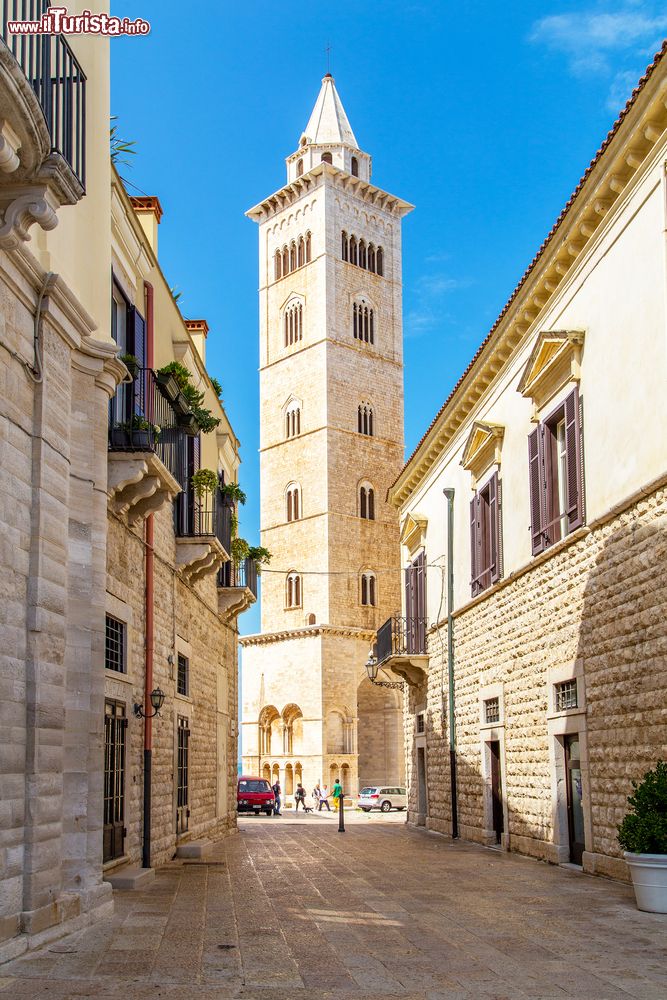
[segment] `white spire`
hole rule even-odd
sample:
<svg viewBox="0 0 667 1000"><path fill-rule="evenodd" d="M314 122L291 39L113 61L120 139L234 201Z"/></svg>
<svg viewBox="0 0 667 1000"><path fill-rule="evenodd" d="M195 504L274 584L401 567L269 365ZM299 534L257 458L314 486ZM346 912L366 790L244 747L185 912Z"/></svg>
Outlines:
<svg viewBox="0 0 667 1000"><path fill-rule="evenodd" d="M331 143L335 144L342 143L358 148L358 144L336 89L334 79L329 73L322 80L322 86L312 113L304 133L308 142L318 144Z"/></svg>

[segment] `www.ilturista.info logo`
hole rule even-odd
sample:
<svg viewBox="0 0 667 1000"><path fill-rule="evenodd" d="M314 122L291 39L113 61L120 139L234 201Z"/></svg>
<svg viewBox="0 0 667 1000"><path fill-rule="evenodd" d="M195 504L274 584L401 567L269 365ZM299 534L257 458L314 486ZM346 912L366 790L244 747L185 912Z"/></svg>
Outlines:
<svg viewBox="0 0 667 1000"><path fill-rule="evenodd" d="M150 23L140 18L131 21L128 17L121 18L104 13L95 14L86 9L80 14L70 15L66 7L53 7L45 11L38 21L8 21L7 26L10 33L26 35L53 34L96 34L108 36L139 35L147 35L150 31Z"/></svg>

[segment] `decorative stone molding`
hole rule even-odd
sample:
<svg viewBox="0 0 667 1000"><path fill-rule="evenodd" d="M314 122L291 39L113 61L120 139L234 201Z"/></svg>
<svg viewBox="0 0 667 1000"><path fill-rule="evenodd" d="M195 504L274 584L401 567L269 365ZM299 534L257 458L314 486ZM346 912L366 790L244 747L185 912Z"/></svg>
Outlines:
<svg viewBox="0 0 667 1000"><path fill-rule="evenodd" d="M425 546L428 521L425 517L421 516L417 513L409 513L402 522L400 536L400 542L407 550L410 555L416 552L420 547Z"/></svg>
<svg viewBox="0 0 667 1000"><path fill-rule="evenodd" d="M340 636L362 640L371 644L375 641L376 631L350 627L323 625L314 625L291 630L269 633L261 633L242 637L239 641L242 646L248 646L263 645L292 639L323 636Z"/></svg>
<svg viewBox="0 0 667 1000"><path fill-rule="evenodd" d="M582 349L585 335L583 330L571 331L544 331L540 333L519 381L518 390L523 396L532 399L534 407L533 419L538 421L538 411L558 390L571 381L579 381L580 377Z"/></svg>
<svg viewBox="0 0 667 1000"><path fill-rule="evenodd" d="M217 572L223 562L227 561L229 557L219 540L213 536L199 537L177 537L176 542L176 567L187 584L194 583L209 574Z"/></svg>
<svg viewBox="0 0 667 1000"><path fill-rule="evenodd" d="M20 164L18 153L21 143L19 138L9 123L4 119L0 119L0 170L4 173L12 173L17 170Z"/></svg>
<svg viewBox="0 0 667 1000"><path fill-rule="evenodd" d="M110 452L108 458L108 479L107 492L111 509L118 514L128 514L128 524L132 525L171 502L181 490L180 485L153 452L132 453Z"/></svg>
<svg viewBox="0 0 667 1000"><path fill-rule="evenodd" d="M475 421L472 427L465 446L461 463L464 469L471 472L472 478L472 488L476 489L478 480L493 463L500 467L502 446L504 435L504 426L492 423Z"/></svg>
<svg viewBox="0 0 667 1000"><path fill-rule="evenodd" d="M401 653L392 655L382 662L381 667L385 670L390 670L411 687L416 688L425 688L428 680L429 654L417 654Z"/></svg>
<svg viewBox="0 0 667 1000"><path fill-rule="evenodd" d="M245 586L241 587L218 587L218 611L224 622L228 622L247 610L256 601L256 597L248 587Z"/></svg>

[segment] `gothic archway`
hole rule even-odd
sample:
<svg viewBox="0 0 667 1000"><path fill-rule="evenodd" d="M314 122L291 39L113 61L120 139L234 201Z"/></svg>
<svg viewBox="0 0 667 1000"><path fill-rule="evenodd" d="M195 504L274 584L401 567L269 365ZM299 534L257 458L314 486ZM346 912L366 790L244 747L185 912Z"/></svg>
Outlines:
<svg viewBox="0 0 667 1000"><path fill-rule="evenodd" d="M358 727L357 734L359 787L375 784L404 785L405 765L403 738L403 697L402 692L374 685L365 677L359 685L357 693L357 705Z"/></svg>

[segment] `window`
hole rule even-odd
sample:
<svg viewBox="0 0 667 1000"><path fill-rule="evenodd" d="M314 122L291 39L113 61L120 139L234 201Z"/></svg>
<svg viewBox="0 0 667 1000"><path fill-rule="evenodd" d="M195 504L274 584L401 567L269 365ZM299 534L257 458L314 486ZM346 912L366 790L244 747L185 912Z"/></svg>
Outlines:
<svg viewBox="0 0 667 1000"><path fill-rule="evenodd" d="M362 238L358 239L353 235L349 235L343 231L342 236L341 256L343 260L382 276L384 268L384 256L382 247L376 247L373 243L368 243Z"/></svg>
<svg viewBox="0 0 667 1000"><path fill-rule="evenodd" d="M293 240L290 247L290 271L296 270L297 265L297 253L296 244Z"/></svg>
<svg viewBox="0 0 667 1000"><path fill-rule="evenodd" d="M125 623L109 615L106 615L105 668L121 673L126 673L125 638L125 633L126 627Z"/></svg>
<svg viewBox="0 0 667 1000"><path fill-rule="evenodd" d="M127 719L125 715L125 707L122 703L109 699L105 704L105 734L103 858L104 863L123 856L124 830L125 823L124 814L126 756L126 739Z"/></svg>
<svg viewBox="0 0 667 1000"><path fill-rule="evenodd" d="M369 244L368 249L368 270L375 273L376 267L376 255L375 248L373 244Z"/></svg>
<svg viewBox="0 0 667 1000"><path fill-rule="evenodd" d="M341 252L343 261L349 261L349 242L347 234L344 230L342 233L342 243Z"/></svg>
<svg viewBox="0 0 667 1000"><path fill-rule="evenodd" d="M296 170L297 177L299 177L303 175L304 167L303 159L299 159L297 165L297 172Z"/></svg>
<svg viewBox="0 0 667 1000"><path fill-rule="evenodd" d="M498 696L484 701L484 719L487 724L499 723L500 719L500 705Z"/></svg>
<svg viewBox="0 0 667 1000"><path fill-rule="evenodd" d="M555 684L556 706L556 711L564 711L570 709L578 708L578 702L577 679L572 679L559 683Z"/></svg>
<svg viewBox="0 0 667 1000"><path fill-rule="evenodd" d="M358 263L361 268L366 269L367 265L367 261L366 244L362 238L359 242L359 254Z"/></svg>
<svg viewBox="0 0 667 1000"><path fill-rule="evenodd" d="M305 258L305 242L303 237L300 237L298 242L297 253L297 263L298 267L304 266Z"/></svg>
<svg viewBox="0 0 667 1000"><path fill-rule="evenodd" d="M427 621L426 616L426 555L423 550L405 570L406 649L408 653L421 654L426 652L427 645L426 630Z"/></svg>
<svg viewBox="0 0 667 1000"><path fill-rule="evenodd" d="M286 347L291 346L299 341L303 340L303 304L300 302L293 302L285 308L284 319L284 338Z"/></svg>
<svg viewBox="0 0 667 1000"><path fill-rule="evenodd" d="M301 607L302 601L302 596L301 577L296 572L292 572L287 575L286 584L286 606L288 609Z"/></svg>
<svg viewBox="0 0 667 1000"><path fill-rule="evenodd" d="M423 712L419 712L416 717L416 733L421 734L425 732L425 716Z"/></svg>
<svg viewBox="0 0 667 1000"><path fill-rule="evenodd" d="M331 164L333 163L332 152L324 152L321 157L321 162Z"/></svg>
<svg viewBox="0 0 667 1000"><path fill-rule="evenodd" d="M362 519L375 520L375 514L374 489L369 483L362 483L359 490L359 515Z"/></svg>
<svg viewBox="0 0 667 1000"><path fill-rule="evenodd" d="M281 279L282 274L282 259L280 250L276 250L274 257L274 276L275 280Z"/></svg>
<svg viewBox="0 0 667 1000"><path fill-rule="evenodd" d="M361 403L358 408L358 433L370 436L374 436L374 420L373 409L371 405L367 403Z"/></svg>
<svg viewBox="0 0 667 1000"><path fill-rule="evenodd" d="M294 521L300 519L301 513L301 504L300 487L296 484L292 483L287 487L286 496L286 518L288 522Z"/></svg>
<svg viewBox="0 0 667 1000"><path fill-rule="evenodd" d="M529 435L529 475L532 553L537 554L584 524L584 497L581 404L576 386L562 404Z"/></svg>
<svg viewBox="0 0 667 1000"><path fill-rule="evenodd" d="M177 721L177 804L178 810L187 811L189 803L189 752L190 732L188 718L178 716ZM183 832L187 828L186 815L178 817L179 832Z"/></svg>
<svg viewBox="0 0 667 1000"><path fill-rule="evenodd" d="M357 265L358 261L357 248L357 242L355 237L351 236L349 240L349 260L351 264Z"/></svg>
<svg viewBox="0 0 667 1000"><path fill-rule="evenodd" d="M374 344L374 309L366 302L353 303L353 333L354 339L370 344Z"/></svg>
<svg viewBox="0 0 667 1000"><path fill-rule="evenodd" d="M311 247L312 241L311 234L309 231L306 235L306 263L311 262Z"/></svg>
<svg viewBox="0 0 667 1000"><path fill-rule="evenodd" d="M384 270L384 258L383 249L380 247L378 247L376 253L376 272L378 275L383 276Z"/></svg>
<svg viewBox="0 0 667 1000"><path fill-rule="evenodd" d="M352 176L359 177L359 166L358 159L352 155L351 160L351 172Z"/></svg>
<svg viewBox="0 0 667 1000"><path fill-rule="evenodd" d="M501 486L497 471L483 489L479 490L471 502L470 509L471 537L471 591L473 598L499 580L502 574L501 557Z"/></svg>
<svg viewBox="0 0 667 1000"><path fill-rule="evenodd" d="M288 439L296 436L300 434L300 406L296 403L291 403L285 414L285 437Z"/></svg>
<svg viewBox="0 0 667 1000"><path fill-rule="evenodd" d="M376 606L376 581L375 574L371 572L364 572L361 576L361 604L364 606Z"/></svg>
<svg viewBox="0 0 667 1000"><path fill-rule="evenodd" d="M180 653L178 654L177 671L177 694L184 696L189 696L189 658Z"/></svg>

